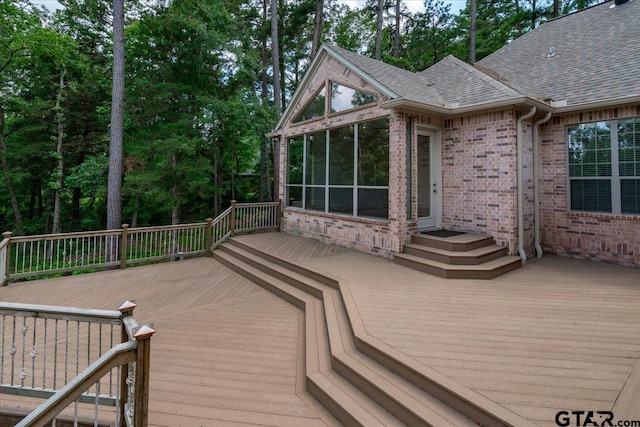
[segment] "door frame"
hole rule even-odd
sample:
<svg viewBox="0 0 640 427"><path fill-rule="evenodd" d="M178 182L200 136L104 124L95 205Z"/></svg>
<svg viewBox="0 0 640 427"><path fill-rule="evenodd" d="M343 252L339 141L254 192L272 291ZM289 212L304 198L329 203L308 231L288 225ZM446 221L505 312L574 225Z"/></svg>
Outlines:
<svg viewBox="0 0 640 427"><path fill-rule="evenodd" d="M431 198L431 217L416 217L416 226L417 230L421 230L438 229L442 227L442 171L441 132L438 130L418 127L416 134L415 154L416 164L419 147L418 136L428 136L430 149L430 179L432 187L430 190ZM416 199L417 201L418 188L420 184L418 173L418 167L415 168L416 180Z"/></svg>

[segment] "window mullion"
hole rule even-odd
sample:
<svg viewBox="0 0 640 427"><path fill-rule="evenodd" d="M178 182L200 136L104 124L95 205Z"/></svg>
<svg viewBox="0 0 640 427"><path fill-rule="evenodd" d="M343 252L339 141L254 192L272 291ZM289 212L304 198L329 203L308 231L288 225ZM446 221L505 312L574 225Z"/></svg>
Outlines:
<svg viewBox="0 0 640 427"><path fill-rule="evenodd" d="M329 153L330 135L330 131L326 129L325 134L325 184L324 188L325 192L325 205L324 209L325 213L329 213Z"/></svg>
<svg viewBox="0 0 640 427"><path fill-rule="evenodd" d="M353 187L353 215L358 217L358 160L358 148L359 144L358 142L359 134L358 130L359 128L359 124L354 125L354 151L353 156L354 154Z"/></svg>
<svg viewBox="0 0 640 427"><path fill-rule="evenodd" d="M611 121L611 164L612 168L611 177L612 180L611 185L612 209L612 214L621 214L621 187L619 169L619 154L618 131L618 121Z"/></svg>
<svg viewBox="0 0 640 427"><path fill-rule="evenodd" d="M306 209L306 192L307 188L306 187L307 165L307 159L308 153L307 146L309 142L309 135L304 135L303 140L303 165L302 188L302 209Z"/></svg>

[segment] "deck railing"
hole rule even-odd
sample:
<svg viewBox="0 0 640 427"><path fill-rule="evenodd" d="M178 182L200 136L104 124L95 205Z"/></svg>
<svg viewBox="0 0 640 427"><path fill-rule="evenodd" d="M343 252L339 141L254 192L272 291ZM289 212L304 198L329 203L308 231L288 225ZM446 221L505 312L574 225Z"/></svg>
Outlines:
<svg viewBox="0 0 640 427"><path fill-rule="evenodd" d="M0 313L2 319L1 344L0 390L4 396L3 410L11 407L11 394L21 405L34 405L34 399L47 399L16 425L22 427L47 425L54 419L71 423L89 425L146 426L148 416L148 399L150 339L155 331L149 324L139 327L133 316L134 303L127 301L119 306L119 311L94 310L1 302Z"/></svg>
<svg viewBox="0 0 640 427"><path fill-rule="evenodd" d="M10 247L10 239L11 233L7 232L3 234L3 238L0 242L0 287L7 283L9 276L9 269L8 262L9 260L8 255Z"/></svg>
<svg viewBox="0 0 640 427"><path fill-rule="evenodd" d="M130 228L124 223L121 229L31 236L20 236L12 237L10 231L3 234L4 239L0 243L0 285L7 283L9 278L16 279L85 270L92 270L110 267L117 268L125 268L130 265L167 260L177 260L187 257L205 256L232 234L280 228L282 202L250 203L237 203L233 201L231 206L215 219L209 219L205 222L170 226Z"/></svg>

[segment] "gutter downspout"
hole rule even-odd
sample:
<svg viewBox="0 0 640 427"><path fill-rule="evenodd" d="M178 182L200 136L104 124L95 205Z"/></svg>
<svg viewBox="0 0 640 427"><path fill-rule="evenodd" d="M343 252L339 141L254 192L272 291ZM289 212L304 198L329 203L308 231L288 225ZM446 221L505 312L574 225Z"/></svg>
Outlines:
<svg viewBox="0 0 640 427"><path fill-rule="evenodd" d="M518 253L521 258L522 265L526 264L527 258L526 253L523 246L524 244L524 193L523 189L524 185L523 176L523 159L522 122L532 117L536 112L536 107L531 107L531 110L526 114L517 119L516 135L517 155L517 216L518 238Z"/></svg>
<svg viewBox="0 0 640 427"><path fill-rule="evenodd" d="M539 134L539 126L550 120L552 113L548 112L546 116L533 124L533 157L534 169L533 174L534 196L534 221L535 247L537 258L543 258L543 251L541 245L541 221L540 223L539 190L540 162L540 149L538 144Z"/></svg>

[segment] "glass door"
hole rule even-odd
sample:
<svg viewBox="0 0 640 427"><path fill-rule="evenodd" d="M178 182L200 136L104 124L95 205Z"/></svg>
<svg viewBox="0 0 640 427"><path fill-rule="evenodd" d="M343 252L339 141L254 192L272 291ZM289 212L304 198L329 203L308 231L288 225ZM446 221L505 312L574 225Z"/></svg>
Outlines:
<svg viewBox="0 0 640 427"><path fill-rule="evenodd" d="M441 215L440 203L441 198L439 193L441 185L440 170L440 149L438 139L432 134L419 134L417 137L417 206L418 221L417 226L419 230L433 228L439 228L441 224L440 214Z"/></svg>

